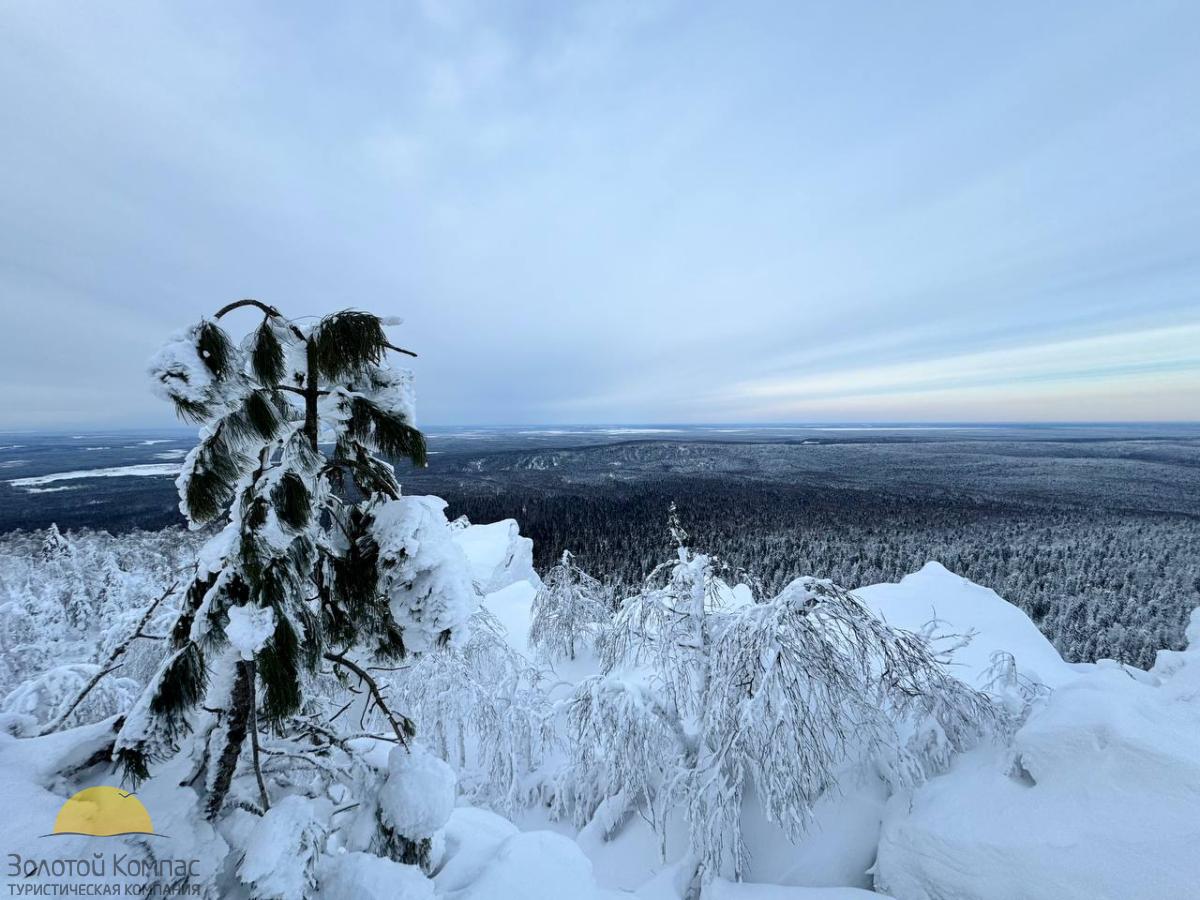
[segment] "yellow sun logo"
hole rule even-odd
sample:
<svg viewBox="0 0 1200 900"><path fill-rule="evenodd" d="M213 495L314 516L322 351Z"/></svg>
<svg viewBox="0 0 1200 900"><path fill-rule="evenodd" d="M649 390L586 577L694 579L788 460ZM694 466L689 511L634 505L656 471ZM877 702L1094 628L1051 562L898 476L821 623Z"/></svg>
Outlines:
<svg viewBox="0 0 1200 900"><path fill-rule="evenodd" d="M99 786L81 790L64 803L56 819L53 834L57 835L68 834L98 836L113 836L131 834L155 834L149 813L141 802L134 794L124 792L113 786Z"/></svg>

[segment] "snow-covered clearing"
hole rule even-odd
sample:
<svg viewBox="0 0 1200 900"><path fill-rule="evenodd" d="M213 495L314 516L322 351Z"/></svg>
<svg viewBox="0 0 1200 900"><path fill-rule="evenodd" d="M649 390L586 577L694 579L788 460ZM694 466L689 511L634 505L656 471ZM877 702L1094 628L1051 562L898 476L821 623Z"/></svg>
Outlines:
<svg viewBox="0 0 1200 900"><path fill-rule="evenodd" d="M110 477L146 477L175 476L179 473L179 465L174 463L173 464L142 464L95 469L60 472L9 480L8 484L18 488L28 488L60 481Z"/></svg>

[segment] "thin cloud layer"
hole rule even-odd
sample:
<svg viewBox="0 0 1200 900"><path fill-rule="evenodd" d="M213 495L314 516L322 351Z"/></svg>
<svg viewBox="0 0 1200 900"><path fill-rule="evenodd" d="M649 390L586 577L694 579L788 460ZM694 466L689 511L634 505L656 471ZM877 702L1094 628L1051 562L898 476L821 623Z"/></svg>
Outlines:
<svg viewBox="0 0 1200 900"><path fill-rule="evenodd" d="M8 120L0 144L0 295L6 328L0 329L0 428L166 423L170 417L144 386L143 363L166 333L237 296L258 296L300 316L353 305L405 316L402 342L417 349L422 416L430 423L650 421L1200 419L1200 304L1200 117L1195 116L1200 12L1190 3L836 5L631 3L430 3L250 8L242 4L7 4L0 16L0 98Z"/></svg>

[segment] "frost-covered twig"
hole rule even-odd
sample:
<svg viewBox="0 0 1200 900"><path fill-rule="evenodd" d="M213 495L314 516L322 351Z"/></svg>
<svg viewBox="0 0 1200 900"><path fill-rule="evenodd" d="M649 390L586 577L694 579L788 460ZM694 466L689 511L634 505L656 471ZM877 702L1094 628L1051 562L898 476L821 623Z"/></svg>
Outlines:
<svg viewBox="0 0 1200 900"><path fill-rule="evenodd" d="M395 734L397 741L406 747L415 730L412 721L403 715L398 716L390 710L375 679L363 668L356 663L341 655L330 653L325 653L324 658L351 671L359 677L362 683L366 684L376 705L384 715Z"/></svg>
<svg viewBox="0 0 1200 900"><path fill-rule="evenodd" d="M117 661L124 655L136 639L159 639L158 636L144 634L143 629L148 624L157 608L178 586L177 582L171 585L157 598L153 601L137 624L132 634L113 649L94 675L80 690L71 702L50 722L38 733L45 736L60 729L79 705L103 678L118 668Z"/></svg>

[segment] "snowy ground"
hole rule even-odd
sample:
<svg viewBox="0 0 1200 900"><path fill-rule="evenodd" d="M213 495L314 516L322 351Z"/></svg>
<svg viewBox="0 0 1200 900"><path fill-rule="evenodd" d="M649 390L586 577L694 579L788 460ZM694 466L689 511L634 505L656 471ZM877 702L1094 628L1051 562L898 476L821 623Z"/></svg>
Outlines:
<svg viewBox="0 0 1200 900"><path fill-rule="evenodd" d="M1200 877L1200 613L1192 618L1190 651L1163 653L1150 673L1110 663L1068 665L1021 611L993 593L932 563L896 584L873 585L857 592L872 611L895 626L931 632L956 677L1018 706L1031 700L1033 709L1008 746L987 745L959 756L947 771L912 791L890 795L880 779L850 779L819 803L807 839L794 847L763 817L751 794L742 812L753 858L748 883L711 882L705 900L850 900L884 893L901 900L944 898L1150 898L1195 896ZM410 868L364 853L345 853L327 862L322 891L325 898L452 898L458 900L605 898L634 895L645 900L679 898L681 839L669 828L663 841L637 819L609 842L592 825L577 831L536 808L507 819L487 810L458 805L435 841L436 872L431 882ZM65 798L90 783L116 783L102 772L80 780L61 777L70 756L84 772L88 754L104 740L103 723L43 738L22 739L0 734L0 805L5 811L0 851L31 861L135 851L198 857L211 866L227 852L225 841L209 827L172 814L186 790L175 771L151 780L139 794L165 838L46 837ZM537 584L528 544L513 522L459 530L454 539L470 558L473 575L511 648L537 662L526 643ZM558 697L597 668L585 654L546 673ZM0 877L11 892L64 880L42 871L30 879L13 876L11 856ZM727 603L749 602L747 591L729 591Z"/></svg>

